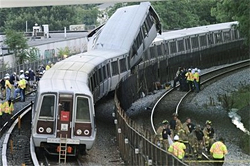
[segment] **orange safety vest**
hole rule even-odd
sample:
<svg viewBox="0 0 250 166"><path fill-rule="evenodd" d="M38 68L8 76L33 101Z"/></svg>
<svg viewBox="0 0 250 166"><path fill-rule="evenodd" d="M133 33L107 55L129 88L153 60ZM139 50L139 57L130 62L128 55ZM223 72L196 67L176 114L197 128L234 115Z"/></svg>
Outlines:
<svg viewBox="0 0 250 166"><path fill-rule="evenodd" d="M211 154L212 152L213 158L217 159L221 159L225 156L224 155L228 153L226 146L220 141L215 142L211 147L210 150Z"/></svg>
<svg viewBox="0 0 250 166"><path fill-rule="evenodd" d="M172 153L172 154L180 159L182 159L185 155L185 151L183 151L187 148L186 147L183 143L178 142L174 142L169 148L168 151Z"/></svg>

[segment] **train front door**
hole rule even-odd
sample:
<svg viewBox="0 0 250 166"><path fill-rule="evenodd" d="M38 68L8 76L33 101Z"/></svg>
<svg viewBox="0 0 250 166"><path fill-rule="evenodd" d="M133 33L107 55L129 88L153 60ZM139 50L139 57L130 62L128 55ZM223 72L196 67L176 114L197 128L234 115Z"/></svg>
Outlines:
<svg viewBox="0 0 250 166"><path fill-rule="evenodd" d="M57 122L57 137L60 137L60 134L62 138L71 138L72 120L72 109L73 105L72 103L73 99L73 95L71 94L60 94L59 97L58 109Z"/></svg>

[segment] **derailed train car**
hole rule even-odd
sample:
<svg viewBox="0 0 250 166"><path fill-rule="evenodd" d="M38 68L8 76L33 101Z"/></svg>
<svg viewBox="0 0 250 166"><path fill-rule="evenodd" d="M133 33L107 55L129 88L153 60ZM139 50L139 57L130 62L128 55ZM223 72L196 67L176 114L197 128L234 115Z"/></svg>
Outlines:
<svg viewBox="0 0 250 166"><path fill-rule="evenodd" d="M139 63L142 55L160 31L160 24L158 16L149 2L145 2L138 5L124 7L117 10L108 21L100 30L100 32L93 36L91 50L87 52L72 56L55 64L52 68L45 72L38 85L34 107L32 114L32 137L35 147L39 148L43 148L50 154L59 154L63 150L69 155L83 154L86 150L91 149L96 138L95 115L94 104L101 98L109 92L114 90L120 79L130 72L131 67ZM66 149L61 148L62 144Z"/></svg>

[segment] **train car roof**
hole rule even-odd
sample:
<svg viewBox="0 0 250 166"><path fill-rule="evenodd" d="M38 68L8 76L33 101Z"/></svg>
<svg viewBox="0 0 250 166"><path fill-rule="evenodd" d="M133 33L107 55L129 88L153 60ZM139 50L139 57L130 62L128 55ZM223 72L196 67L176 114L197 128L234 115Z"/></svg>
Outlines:
<svg viewBox="0 0 250 166"><path fill-rule="evenodd" d="M39 87L40 93L52 91L73 91L76 93L92 94L91 93L88 86L88 77L92 70L96 68L100 64L108 60L125 54L125 52L120 51L98 50L92 50L92 51L74 55L68 58L57 63L50 69L45 72L43 76L39 82Z"/></svg>
<svg viewBox="0 0 250 166"><path fill-rule="evenodd" d="M184 29L171 31L162 33L162 35L158 35L154 41L155 42L163 40L169 40L183 37L187 36L191 36L192 35L205 33L213 31L222 30L231 28L231 26L239 23L236 21L234 22L230 22L215 24L203 26L196 27L190 28L186 28Z"/></svg>
<svg viewBox="0 0 250 166"><path fill-rule="evenodd" d="M111 49L123 49L129 51L130 48L137 34L142 23L148 12L148 10L151 6L152 5L148 2L144 2L139 5L128 6L120 8L112 15L108 21L104 26L102 29L102 34L101 32L99 36L96 43L96 49L102 48Z"/></svg>

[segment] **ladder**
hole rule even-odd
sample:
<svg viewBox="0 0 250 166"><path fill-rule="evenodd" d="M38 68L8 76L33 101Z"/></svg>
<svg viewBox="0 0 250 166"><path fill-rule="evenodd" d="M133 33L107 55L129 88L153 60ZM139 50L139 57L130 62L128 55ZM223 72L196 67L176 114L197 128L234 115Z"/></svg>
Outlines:
<svg viewBox="0 0 250 166"><path fill-rule="evenodd" d="M59 158L59 163L60 165L61 161L64 161L64 164L66 164L67 148L67 135L66 133L66 138L64 138L63 139L62 134L60 134L60 143Z"/></svg>

